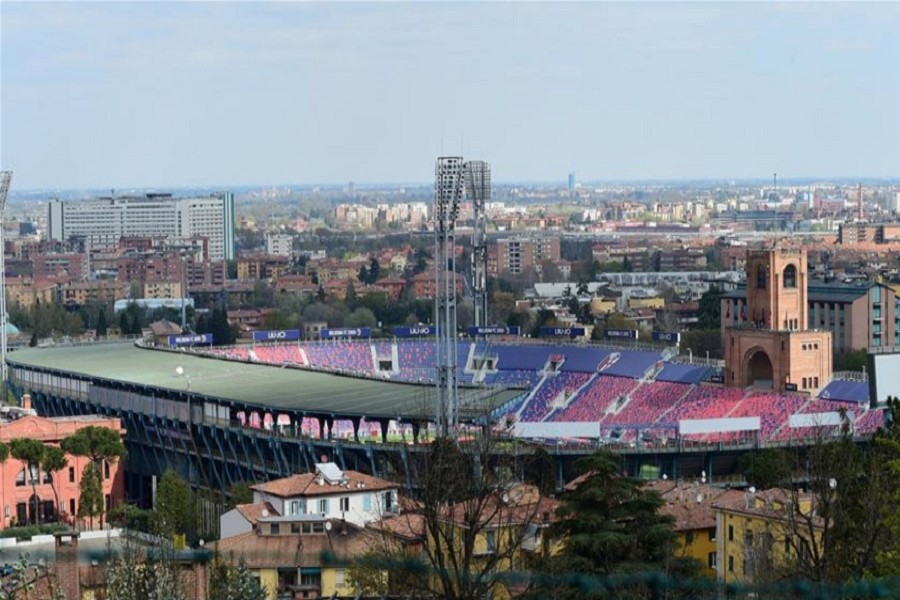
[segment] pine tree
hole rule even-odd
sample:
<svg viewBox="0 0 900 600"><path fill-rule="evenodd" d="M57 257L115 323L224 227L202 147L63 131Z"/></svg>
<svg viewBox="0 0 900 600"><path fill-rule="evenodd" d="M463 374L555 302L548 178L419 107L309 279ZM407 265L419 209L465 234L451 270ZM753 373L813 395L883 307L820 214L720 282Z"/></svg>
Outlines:
<svg viewBox="0 0 900 600"><path fill-rule="evenodd" d="M103 507L103 500L102 483L100 479L100 473L92 462L84 469L79 487L80 489L77 516L80 519L89 518L91 528L93 528L94 517L102 515Z"/></svg>
<svg viewBox="0 0 900 600"><path fill-rule="evenodd" d="M102 337L107 336L108 326L107 319L105 309L101 308L99 312L96 330L96 335Z"/></svg>

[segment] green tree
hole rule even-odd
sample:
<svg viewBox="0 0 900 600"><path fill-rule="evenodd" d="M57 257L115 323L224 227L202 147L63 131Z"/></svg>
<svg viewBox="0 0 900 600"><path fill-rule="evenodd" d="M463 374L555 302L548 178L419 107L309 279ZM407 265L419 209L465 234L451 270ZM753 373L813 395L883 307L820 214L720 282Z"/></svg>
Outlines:
<svg viewBox="0 0 900 600"><path fill-rule="evenodd" d="M9 445L0 442L0 464L3 464L9 457Z"/></svg>
<svg viewBox="0 0 900 600"><path fill-rule="evenodd" d="M89 426L80 429L75 433L63 439L60 444L60 448L69 455L87 457L92 465L91 474L97 481L96 483L101 495L99 506L94 508L97 512L91 515L91 526L93 526L93 516L99 516L102 524L104 507L102 499L102 491L103 461L110 463L115 462L125 457L126 451L119 431L103 427ZM82 476L82 486L88 470L86 468ZM79 507L79 517L82 511Z"/></svg>
<svg viewBox="0 0 900 600"><path fill-rule="evenodd" d="M265 600L268 592L261 585L258 579L251 574L242 555L236 567L228 565L216 554L211 569L210 584L208 600Z"/></svg>
<svg viewBox="0 0 900 600"><path fill-rule="evenodd" d="M238 505L252 503L253 499L253 493L248 483L244 482L237 482L231 486L228 494L229 500L228 504L229 508L233 508Z"/></svg>
<svg viewBox="0 0 900 600"><path fill-rule="evenodd" d="M369 309L364 307L360 307L355 309L352 313L347 316L344 323L345 327L351 327L355 328L364 327L374 327L378 324L374 313Z"/></svg>
<svg viewBox="0 0 900 600"><path fill-rule="evenodd" d="M645 488L641 482L621 475L621 458L609 452L601 451L580 461L579 466L584 478L573 491L564 496L558 512L558 520L551 528L551 534L563 541L562 552L544 562L542 569L547 576L562 573L605 577L622 574L642 574L665 571L673 574L694 575L699 567L695 560L674 557L676 543L672 517L659 514L664 502L657 492ZM539 596L558 598L595 598L618 597L618 594L581 589L573 583L557 581L551 585L540 580L535 591Z"/></svg>
<svg viewBox="0 0 900 600"><path fill-rule="evenodd" d="M702 295L699 301L697 326L699 329L716 330L721 329L721 301L724 295L723 291L720 287L713 285Z"/></svg>
<svg viewBox="0 0 900 600"><path fill-rule="evenodd" d="M59 510L60 503L58 489L56 483L56 474L66 468L69 463L64 451L60 448L55 446L45 446L45 450L40 462L40 467L42 471L50 476L50 481L55 500L54 511Z"/></svg>
<svg viewBox="0 0 900 600"><path fill-rule="evenodd" d="M101 308L99 312L98 317L96 331L97 336L106 336L108 332L108 326L105 308Z"/></svg>
<svg viewBox="0 0 900 600"><path fill-rule="evenodd" d="M187 482L181 478L172 470L168 469L162 476L157 487L155 513L155 529L159 535L170 537L175 534L184 534L192 531L195 523L195 515L193 495Z"/></svg>
<svg viewBox="0 0 900 600"><path fill-rule="evenodd" d="M762 490L790 484L793 476L794 458L789 452L781 448L771 448L743 454L739 459L739 466L749 485L753 486L757 489Z"/></svg>
<svg viewBox="0 0 900 600"><path fill-rule="evenodd" d="M367 283L372 284L376 283L381 274L381 270L380 265L375 257L371 257L368 273L368 278Z"/></svg>
<svg viewBox="0 0 900 600"><path fill-rule="evenodd" d="M79 486L79 497L77 515L79 519L90 518L90 528L93 530L94 518L99 516L102 520L103 510L103 496L101 476L102 474L96 467L94 463L90 463L84 468Z"/></svg>
<svg viewBox="0 0 900 600"><path fill-rule="evenodd" d="M26 476L32 487L31 519L38 524L40 523L40 505L36 487L40 477L40 466L46 451L46 446L40 441L36 439L26 438L12 439L9 445L10 454L16 459L22 461L25 465Z"/></svg>

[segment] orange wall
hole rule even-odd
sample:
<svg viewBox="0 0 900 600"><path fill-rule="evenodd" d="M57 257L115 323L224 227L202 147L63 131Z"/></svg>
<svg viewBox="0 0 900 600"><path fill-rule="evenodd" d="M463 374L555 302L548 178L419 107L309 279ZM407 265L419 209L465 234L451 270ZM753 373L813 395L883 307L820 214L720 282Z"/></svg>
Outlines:
<svg viewBox="0 0 900 600"><path fill-rule="evenodd" d="M32 416L28 416L17 420L0 424L0 442L7 443L16 438L31 438L40 440L49 445L58 446L60 441L83 427L92 426L106 427L121 431L119 419L97 418L79 418L63 417L51 419ZM0 466L0 530L11 526L17 513L17 504L22 503L28 504L33 491L27 476L25 486L16 486L16 478L26 465L11 457ZM63 510L68 514L73 499L77 513L80 480L84 470L89 462L87 458L67 455L68 467L52 475ZM116 506L124 502L124 473L120 462L110 464L109 478L103 478L103 494L111 496L111 505ZM36 488L40 501L55 501L52 485L43 483L44 478L42 473ZM70 481L69 467L74 469L74 481Z"/></svg>

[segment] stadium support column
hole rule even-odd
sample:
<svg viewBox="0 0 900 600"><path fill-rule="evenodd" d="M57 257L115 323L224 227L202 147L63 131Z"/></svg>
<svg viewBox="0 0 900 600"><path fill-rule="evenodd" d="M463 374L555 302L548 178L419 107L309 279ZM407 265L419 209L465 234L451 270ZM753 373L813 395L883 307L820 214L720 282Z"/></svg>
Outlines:
<svg viewBox="0 0 900 600"><path fill-rule="evenodd" d="M491 173L489 163L482 161L467 161L465 165L465 175L466 195L473 205L474 223L473 248L471 260L473 298L474 302L474 322L476 326L482 326L489 325L486 283L487 258L486 235L486 202L490 200L491 194Z"/></svg>
<svg viewBox="0 0 900 600"><path fill-rule="evenodd" d="M462 157L439 157L436 163L434 192L435 270L434 302L436 333L436 364L435 419L438 431L443 435L450 435L456 425L458 402L457 371L457 309L456 302L457 288L455 227L464 186L464 165Z"/></svg>

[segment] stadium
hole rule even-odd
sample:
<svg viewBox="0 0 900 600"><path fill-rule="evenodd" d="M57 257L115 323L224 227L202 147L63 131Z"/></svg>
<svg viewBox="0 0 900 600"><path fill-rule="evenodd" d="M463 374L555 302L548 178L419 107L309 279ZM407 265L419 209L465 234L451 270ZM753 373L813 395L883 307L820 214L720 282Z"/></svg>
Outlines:
<svg viewBox="0 0 900 600"><path fill-rule="evenodd" d="M805 251L772 250L747 252L748 295L738 318L723 327L724 361L706 361L679 354L676 333L659 334L660 346L640 345L635 332L609 330L607 344L576 343L569 338L577 328L548 328L541 339L520 338L508 327L475 327L470 338L447 337L440 326L397 327L392 338L372 338L370 329L322 330L320 341L302 341L298 330L254 333L257 342L226 347L195 346L213 341L206 335L173 336L163 343L138 342L20 350L8 356L11 385L19 397L29 394L35 408L47 415L104 414L122 419L130 454L127 484L130 497L145 500L151 495L153 478L171 467L199 486L224 491L241 482L266 480L308 470L324 456L346 468L384 475L403 472L410 453L421 452L439 431L448 364L455 379L454 434L465 439L488 429L509 441L505 448L545 447L554 458L559 486L572 474L572 462L602 445L623 454L626 472L636 476L706 477L708 481L736 476L737 458L749 449L771 446L806 446L846 428L862 444L885 422L885 395L896 387L888 376L892 354L870 357L870 373L831 373L831 332L799 328L808 322Z"/></svg>
<svg viewBox="0 0 900 600"><path fill-rule="evenodd" d="M11 380L18 395L29 393L41 414L107 414L122 418L130 450L128 490L134 498L149 494L148 479L171 466L202 486L225 490L239 481L254 481L304 470L326 454L346 467L384 475L393 458L415 451L433 433L434 341L421 338L242 345L224 348L164 350L124 343L21 350L9 355ZM484 426L488 418L498 433L543 444L555 455L561 482L569 475L572 462L602 444L623 454L632 474L700 475L704 471L710 479L734 474L736 456L749 448L777 445L805 445L816 433L837 431L840 412L848 415L855 437L865 439L884 422L884 409L870 408L868 382L834 378L818 395L747 388L730 388L714 382L719 372L715 367L678 361L671 351L513 340L458 342L463 425Z"/></svg>

